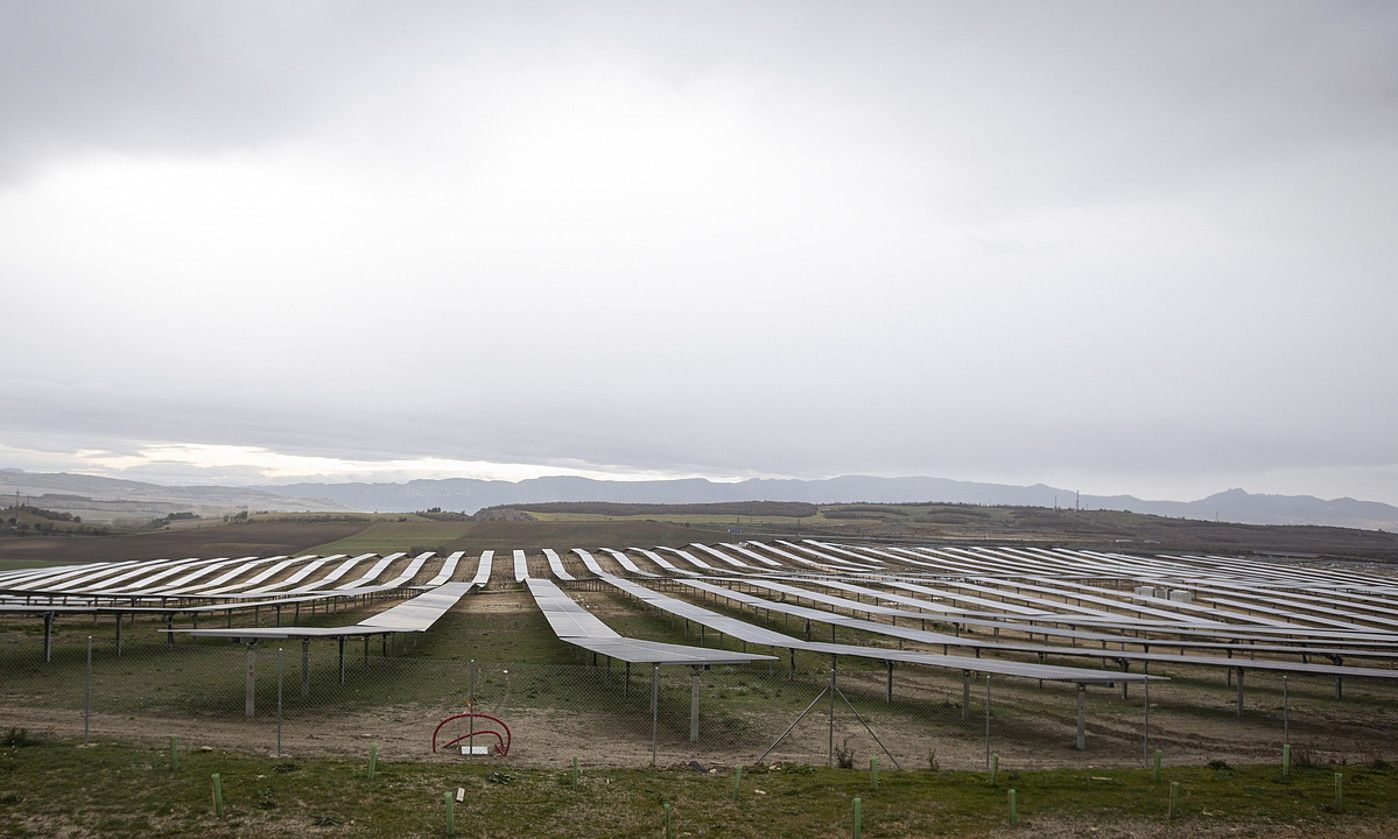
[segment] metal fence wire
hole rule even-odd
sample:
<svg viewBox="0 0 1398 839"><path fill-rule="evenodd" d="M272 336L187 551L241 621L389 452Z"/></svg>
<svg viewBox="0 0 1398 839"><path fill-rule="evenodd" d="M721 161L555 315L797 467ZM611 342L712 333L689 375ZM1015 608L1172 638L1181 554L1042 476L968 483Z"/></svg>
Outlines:
<svg viewBox="0 0 1398 839"><path fill-rule="evenodd" d="M577 756L583 764L625 766L700 764L802 763L865 766L875 756L887 767L985 770L990 766L1032 768L1149 764L1158 750L1166 763L1274 761L1285 743L1296 761L1355 761L1391 757L1398 739L1394 686L1378 679L1348 678L1339 697L1330 678L1250 672L1243 691L1230 670L1186 668L1160 670L1170 681L1079 686L997 676L965 676L956 670L813 657L704 668L624 664L577 654L574 663L541 664L423 655L410 637L378 637L338 642L264 642L254 645L126 632L119 654L110 631L88 635L75 625L53 648L51 662L35 656L31 638L0 648L0 727L73 738L163 741L173 735L185 744L307 756L360 754L376 743L385 759L511 761L523 765L558 766ZM432 751L433 732L444 719L469 712L486 715L508 728L509 755L495 753L496 736L469 736L449 750ZM498 724L485 717L462 717L447 724L440 742ZM461 744L490 745L487 755L462 757Z"/></svg>

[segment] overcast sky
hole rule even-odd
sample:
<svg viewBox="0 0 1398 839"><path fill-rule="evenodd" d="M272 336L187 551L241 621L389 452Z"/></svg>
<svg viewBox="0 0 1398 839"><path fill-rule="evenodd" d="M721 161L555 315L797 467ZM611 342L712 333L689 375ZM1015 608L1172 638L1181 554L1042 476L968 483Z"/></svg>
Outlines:
<svg viewBox="0 0 1398 839"><path fill-rule="evenodd" d="M1398 500L1398 4L1381 2L524 4L402 3L0 3L0 465L187 482L565 474L750 476L937 475L1187 499L1231 487Z"/></svg>

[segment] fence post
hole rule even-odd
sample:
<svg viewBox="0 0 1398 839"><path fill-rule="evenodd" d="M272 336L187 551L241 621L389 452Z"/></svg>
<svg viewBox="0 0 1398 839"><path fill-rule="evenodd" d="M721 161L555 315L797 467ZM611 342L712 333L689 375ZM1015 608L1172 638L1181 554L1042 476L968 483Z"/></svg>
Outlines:
<svg viewBox="0 0 1398 839"><path fill-rule="evenodd" d="M990 783L992 787L997 786L998 776L998 770L999 758L998 753L993 753L991 757L990 774Z"/></svg>
<svg viewBox="0 0 1398 839"><path fill-rule="evenodd" d="M468 663L468 712L472 714L476 713L475 689L477 669L475 659L470 659ZM474 743L474 717L468 717L468 742Z"/></svg>
<svg viewBox="0 0 1398 839"><path fill-rule="evenodd" d="M834 713L836 689L836 673L835 666L832 659L832 665L830 669L830 678L828 714L828 720L827 767L834 767L833 754Z"/></svg>
<svg viewBox="0 0 1398 839"><path fill-rule="evenodd" d="M1283 706L1283 744L1289 744L1289 694L1287 676L1283 673L1282 678Z"/></svg>
<svg viewBox="0 0 1398 839"><path fill-rule="evenodd" d="M256 676L255 665L256 658L255 651L255 643L247 644L245 683L245 718L250 719L255 717L256 702L255 695Z"/></svg>
<svg viewBox="0 0 1398 839"><path fill-rule="evenodd" d="M699 711L700 689L700 670L697 666L692 668L691 683L691 704L689 742L697 742L699 735Z"/></svg>
<svg viewBox="0 0 1398 839"><path fill-rule="evenodd" d="M92 636L87 636L87 642L84 693L84 744L90 742L90 724L92 681L92 657L93 641Z"/></svg>
<svg viewBox="0 0 1398 839"><path fill-rule="evenodd" d="M1154 752L1152 776L1153 781L1157 782L1160 780L1161 770L1161 762L1162 754L1161 750L1157 749Z"/></svg>
<svg viewBox="0 0 1398 839"><path fill-rule="evenodd" d="M985 743L986 765L988 770L990 766L990 758L991 754L990 750L991 726L991 676L987 673L986 680L985 723Z"/></svg>
<svg viewBox="0 0 1398 839"><path fill-rule="evenodd" d="M1282 750L1282 776L1284 781L1289 781L1291 764L1290 745L1284 744Z"/></svg>
<svg viewBox="0 0 1398 839"><path fill-rule="evenodd" d="M279 647L277 651L277 702L276 735L277 739L276 754L279 758L283 754L282 741L283 711L283 648Z"/></svg>
<svg viewBox="0 0 1398 839"><path fill-rule="evenodd" d="M651 734L652 756L651 765L653 769L656 765L657 757L658 708L659 664L652 664L651 697L652 730Z"/></svg>
<svg viewBox="0 0 1398 839"><path fill-rule="evenodd" d="M1150 683L1147 681L1143 683L1143 718L1142 741L1142 751L1143 761L1148 760L1149 750L1149 718L1150 702L1149 697Z"/></svg>

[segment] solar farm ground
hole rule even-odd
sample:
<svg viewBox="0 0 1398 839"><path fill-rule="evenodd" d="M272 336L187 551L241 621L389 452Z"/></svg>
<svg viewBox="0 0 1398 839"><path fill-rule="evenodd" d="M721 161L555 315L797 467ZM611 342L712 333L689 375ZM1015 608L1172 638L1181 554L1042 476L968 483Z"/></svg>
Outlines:
<svg viewBox="0 0 1398 839"><path fill-rule="evenodd" d="M463 835L660 836L659 808L664 800L676 806L678 835L791 836L848 834L851 796L865 797L865 836L982 835L1006 832L1004 787L1016 784L1025 825L1036 835L1179 835L1162 817L1168 780L1185 783L1184 824L1200 835L1394 835L1398 779L1387 764L1398 741L1398 692L1393 681L1348 677L1340 699L1329 676L1292 674L1285 696L1279 675L1251 670L1242 715L1225 669L1163 662L1150 671L1171 680L1152 685L1147 724L1141 686L1088 688L1086 751L1074 750L1074 685L996 677L988 741L980 677L964 712L960 672L919 666L897 666L891 702L882 661L843 657L837 680L853 706L828 722L823 704L759 765L759 756L828 683L829 657L805 650L770 662L708 668L701 677L699 742L689 742L689 668L662 668L658 684L656 770L652 770L649 666L638 669L628 687L624 669L560 641L513 573L509 550L526 548L531 576L551 576L540 546L556 547L573 573L586 575L571 544L674 544L742 538L706 530L712 523L623 519L534 521L286 521L192 529L132 538L205 536L205 544L168 541L156 556L238 555L234 533L256 534L257 553L316 553L471 549L455 578L470 578L479 548L497 549L491 587L468 594L424 635L349 643L344 684L338 681L334 640L311 642L307 693L300 693L298 641L264 642L254 656L257 714L244 718L247 652L227 639L165 639L163 617L128 617L118 658L113 617L59 616L50 664L40 657L42 624L31 616L0 617L0 733L15 728L0 757L0 833L283 833L321 830L368 835L442 833L441 792L464 787L458 826ZM675 644L738 649L738 642L663 615L596 580L566 585L568 595L622 635ZM505 718L515 738L508 758L476 762L430 751L434 722L460 709L472 689L479 709ZM300 626L346 626L386 609L385 602L341 601L333 610L282 614ZM803 622L707 598L705 609L799 638ZM821 625L816 640L893 647L896 641L867 631ZM213 821L202 803L213 771L225 774L230 806L227 820ZM1288 728L1298 775L1285 785L1276 778L1283 724ZM378 744L386 772L373 784L358 783L369 744ZM726 799L735 766L749 767L751 788L736 804ZM163 768L163 748L174 735L185 750L180 773ZM87 637L94 645L91 717L84 718ZM1335 813L1330 798L1335 770L1346 774L1347 806ZM584 784L573 790L562 771L574 754L584 765ZM991 749L998 757L1002 782L992 790L981 772ZM848 750L852 770L825 769L827 749ZM1140 769L1156 748L1163 754L1164 781ZM267 608L232 616L233 626L273 620ZM1090 658L1049 655L1046 665L1098 667ZM868 790L871 757L883 760L883 787ZM282 645L282 724L276 724L278 643ZM668 594L700 603L698 592L671 584ZM405 556L384 568L389 578L409 564ZM687 768L692 760L718 771L702 775ZM596 555L612 574L620 571L614 559ZM139 786L137 796L116 794L123 785ZM82 747L85 721L96 746ZM1010 630L1001 641L1027 641Z"/></svg>
<svg viewBox="0 0 1398 839"><path fill-rule="evenodd" d="M457 835L476 837L719 836L745 838L851 836L854 798L860 797L863 835L871 839L937 836L1134 837L1284 837L1378 839L1398 833L1398 771L1390 766L1346 766L1343 803L1335 809L1333 772L1328 768L1298 768L1287 783L1273 767L1171 768L1155 781L1148 770L1060 770L1003 772L993 787L984 773L915 771L881 773L877 790L869 773L793 766L746 773L736 799L732 771L583 769L575 786L568 771L380 761L371 780L364 760L281 758L182 750L172 771L166 750L107 744L82 749L69 742L43 741L0 747L0 816L7 836L102 835L237 836L264 835L446 836L445 793L465 792L452 811ZM222 819L212 813L211 774L219 773L225 806ZM1170 782L1180 783L1180 808L1174 820L1168 816ZM1009 825L1008 789L1016 790L1018 824ZM665 831L663 807L672 807L671 835Z"/></svg>

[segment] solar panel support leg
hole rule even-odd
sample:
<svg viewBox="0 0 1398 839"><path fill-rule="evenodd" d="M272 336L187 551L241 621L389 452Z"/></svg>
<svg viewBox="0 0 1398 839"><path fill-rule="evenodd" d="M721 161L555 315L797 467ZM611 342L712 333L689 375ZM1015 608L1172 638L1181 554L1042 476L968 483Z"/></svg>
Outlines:
<svg viewBox="0 0 1398 839"><path fill-rule="evenodd" d="M1343 699L1343 676L1336 674L1336 699Z"/></svg>
<svg viewBox="0 0 1398 839"><path fill-rule="evenodd" d="M1237 696L1236 700L1238 716L1242 717L1244 709L1244 669L1240 667L1237 670Z"/></svg>
<svg viewBox="0 0 1398 839"><path fill-rule="evenodd" d="M245 679L245 718L250 719L254 718L255 714L256 669L255 658L255 643L247 643Z"/></svg>
<svg viewBox="0 0 1398 839"><path fill-rule="evenodd" d="M631 685L631 663L626 661L625 666L624 693L625 696L629 696Z"/></svg>
<svg viewBox="0 0 1398 839"><path fill-rule="evenodd" d="M699 735L699 705L700 683L700 668L694 667L691 679L691 700L689 742L697 742Z"/></svg>
<svg viewBox="0 0 1398 839"><path fill-rule="evenodd" d="M1128 699L1128 682L1123 678L1122 685L1122 699ZM1121 668L1124 675L1129 671L1129 660L1121 660Z"/></svg>
<svg viewBox="0 0 1398 839"><path fill-rule="evenodd" d="M174 643L172 630L173 628L173 613L168 615L167 614L166 629L166 644L167 648L172 647Z"/></svg>
<svg viewBox="0 0 1398 839"><path fill-rule="evenodd" d="M345 640L344 636L337 637L338 645L338 675L339 683L342 687L345 683L345 675L344 654Z"/></svg>
<svg viewBox="0 0 1398 839"><path fill-rule="evenodd" d="M1077 691L1076 737L1075 746L1076 750L1081 751L1085 750L1085 694L1086 688L1084 684L1077 684Z"/></svg>
<svg viewBox="0 0 1398 839"><path fill-rule="evenodd" d="M115 637L116 653L119 658L122 654L122 616L118 612L116 622L116 632Z"/></svg>
<svg viewBox="0 0 1398 839"><path fill-rule="evenodd" d="M892 704L893 700L893 676L894 664L892 660L885 661L887 672L886 695L886 704Z"/></svg>
<svg viewBox="0 0 1398 839"><path fill-rule="evenodd" d="M301 676L300 689L302 697L307 697L309 693L309 652L310 638L302 638L301 666Z"/></svg>
<svg viewBox="0 0 1398 839"><path fill-rule="evenodd" d="M54 619L54 613L50 612L44 614L44 630L43 655L45 663L51 662L52 652L52 631Z"/></svg>

